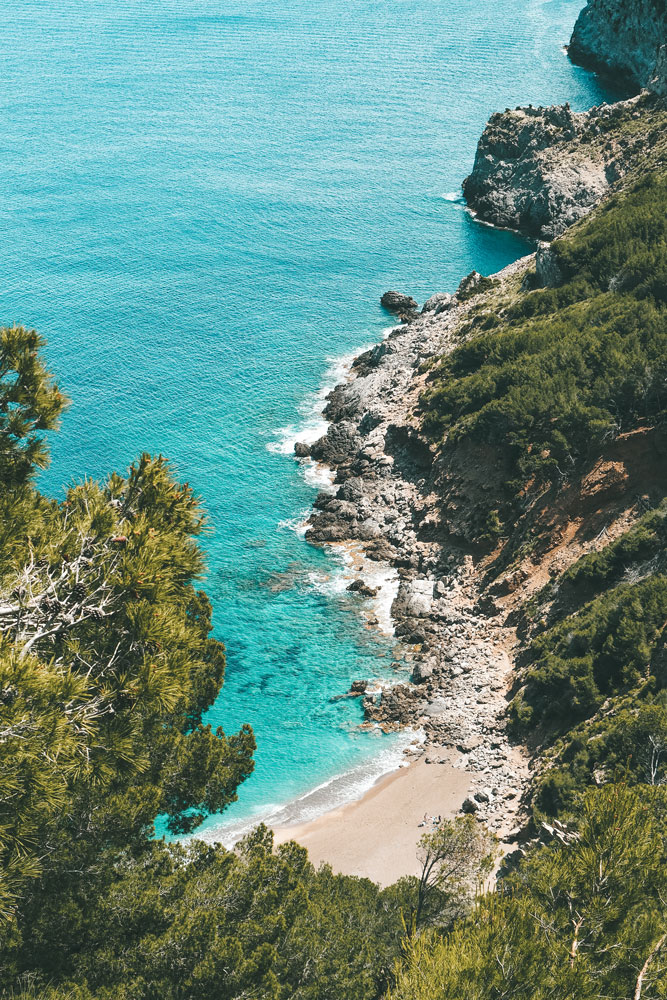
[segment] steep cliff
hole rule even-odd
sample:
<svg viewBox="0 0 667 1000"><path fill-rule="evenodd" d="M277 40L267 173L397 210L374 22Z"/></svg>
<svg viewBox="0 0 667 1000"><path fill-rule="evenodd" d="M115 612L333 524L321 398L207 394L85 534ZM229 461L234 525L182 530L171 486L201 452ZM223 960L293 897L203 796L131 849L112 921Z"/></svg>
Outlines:
<svg viewBox="0 0 667 1000"><path fill-rule="evenodd" d="M667 0L591 0L579 15L574 29L568 53L574 62L596 70L616 80L619 84L638 90L644 88L663 89L665 81L663 61L658 73L658 52L667 42Z"/></svg>
<svg viewBox="0 0 667 1000"><path fill-rule="evenodd" d="M589 212L612 186L624 177L649 149L659 149L667 120L667 115L658 96L643 96L611 105L603 105L588 112L574 113L568 105L551 108L519 108L492 116L480 140L472 173L464 182L463 189L469 205L481 218L500 226L518 229L546 239L553 239Z"/></svg>
<svg viewBox="0 0 667 1000"><path fill-rule="evenodd" d="M492 116L479 143L473 170L462 186L469 205L483 220L551 240L588 213L601 198L647 154L664 147L667 87L667 0L590 0L576 22L569 51L572 60L612 77L623 88L649 91L632 99L574 114L568 105L552 108L519 108Z"/></svg>

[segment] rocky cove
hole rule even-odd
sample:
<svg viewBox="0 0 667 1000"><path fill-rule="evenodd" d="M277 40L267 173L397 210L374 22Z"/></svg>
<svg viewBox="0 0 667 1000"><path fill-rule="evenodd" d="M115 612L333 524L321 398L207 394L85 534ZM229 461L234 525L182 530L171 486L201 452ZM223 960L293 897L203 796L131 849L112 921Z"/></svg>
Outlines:
<svg viewBox="0 0 667 1000"><path fill-rule="evenodd" d="M361 547L367 560L387 563L398 572L399 583L390 609L396 633L412 663L412 682L395 684L367 693L363 680L351 692L363 696L367 724L391 728L407 726L423 729L426 739L405 751L435 765L448 762L470 773L470 793L461 807L478 815L499 835L513 837L522 794L528 778L528 761L506 736L505 713L511 678L513 635L492 599L484 598L480 576L467 545L444 544L439 509L439 469L428 442L420 433L415 414L425 379L423 365L455 346L459 329L475 302L474 287L482 284L479 274L466 277L456 295L435 295L417 315L414 301L394 294L388 301L410 321L394 329L384 341L354 361L347 381L332 390L324 414L330 421L326 435L312 446L298 445L295 451L335 470L335 492L320 493L305 536L310 543ZM512 265L495 277L500 283L519 284L533 262L531 256ZM352 586L364 603L376 596L361 579ZM465 518L464 508L455 516Z"/></svg>
<svg viewBox="0 0 667 1000"><path fill-rule="evenodd" d="M572 527L579 515L552 531L539 558L511 563L506 572L479 549L473 512L475 499L494 493L494 454L450 454L445 460L421 429L420 398L427 385L429 365L465 341L481 317L488 319L527 288L559 286L562 277L549 243L583 218L611 192L619 189L648 152L665 157L664 48L639 57L630 52L628 18L641 17L640 5L592 0L579 20L571 45L580 62L586 24L597 17L616 24L617 46L610 50L608 70L617 73L623 61L623 86L646 87L636 96L576 114L570 107L509 109L492 117L479 143L473 171L462 186L470 209L484 221L541 238L536 251L488 279L474 272L463 279L455 295L436 293L420 309L413 297L393 291L384 294L381 304L402 322L380 343L354 360L347 379L330 393L323 413L329 424L326 434L312 445L298 443L294 450L299 460L319 463L334 471L333 489L318 495L305 537L312 544L356 549L366 561L385 564L399 576L390 616L412 666L412 681L371 690L361 679L349 693L362 697L366 724L387 729L410 726L424 730L426 740L407 749L407 755L463 769L469 776L469 792L460 809L474 814L507 843L514 842L527 815L524 809L533 767L541 764L509 739L507 708L516 687L517 613L523 602L598 542L576 540ZM582 486L606 512L605 540L627 528L630 504L602 462ZM366 606L377 596L364 578L362 559L360 576L350 588ZM659 37L665 38L664 4L649 4ZM589 65L600 71L601 60L590 56Z"/></svg>

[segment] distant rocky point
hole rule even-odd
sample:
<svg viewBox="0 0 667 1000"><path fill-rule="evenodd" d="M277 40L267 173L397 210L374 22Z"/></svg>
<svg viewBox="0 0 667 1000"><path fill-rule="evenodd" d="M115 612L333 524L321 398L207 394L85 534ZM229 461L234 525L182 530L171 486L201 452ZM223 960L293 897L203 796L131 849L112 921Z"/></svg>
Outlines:
<svg viewBox="0 0 667 1000"><path fill-rule="evenodd" d="M568 105L547 108L530 106L493 114L479 142L473 169L462 185L468 205L482 218L502 227L515 229L550 240L590 212L614 183L621 179L645 152L651 119L643 114L649 98L635 98L612 105L603 105L586 112L574 113Z"/></svg>
<svg viewBox="0 0 667 1000"><path fill-rule="evenodd" d="M576 63L595 70L619 84L637 92L642 89L649 89L664 95L667 91L667 48L664 41L667 36L667 5L664 0L591 0L578 16L569 47L570 58Z"/></svg>
<svg viewBox="0 0 667 1000"><path fill-rule="evenodd" d="M667 92L667 3L663 0L591 0L578 18L569 48L572 60L603 74L627 92L643 93L630 99L575 114L568 104L557 107L520 107L493 115L480 139L472 172L464 182L463 191L469 206L480 218L501 227L514 229L551 241L584 216L655 146L661 130L660 109Z"/></svg>

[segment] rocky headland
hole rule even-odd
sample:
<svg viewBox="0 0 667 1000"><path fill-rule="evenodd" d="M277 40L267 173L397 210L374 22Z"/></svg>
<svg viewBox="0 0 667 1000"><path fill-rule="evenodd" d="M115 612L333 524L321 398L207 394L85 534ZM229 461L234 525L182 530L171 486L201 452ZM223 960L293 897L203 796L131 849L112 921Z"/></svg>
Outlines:
<svg viewBox="0 0 667 1000"><path fill-rule="evenodd" d="M493 115L480 139L472 172L462 184L468 205L480 219L502 227L516 229L546 240L554 239L591 210L609 190L613 189L661 140L663 100L667 95L667 9L664 0L592 0L579 16L568 51L576 62L602 73L622 90L637 96L581 112L573 112L569 105L554 107L520 107Z"/></svg>
<svg viewBox="0 0 667 1000"><path fill-rule="evenodd" d="M665 40L667 36L667 5L664 0L591 0L581 12L575 25L568 52L574 62L601 73L621 85L636 91L646 88L665 93Z"/></svg>
<svg viewBox="0 0 667 1000"><path fill-rule="evenodd" d="M586 112L575 112L567 105L556 107L522 107L493 115L479 142L473 169L462 185L467 204L479 218L501 227L516 229L545 240L552 240L589 212L609 190L627 175L660 137L654 130L654 109L660 107L660 99L646 95L610 105L603 105Z"/></svg>

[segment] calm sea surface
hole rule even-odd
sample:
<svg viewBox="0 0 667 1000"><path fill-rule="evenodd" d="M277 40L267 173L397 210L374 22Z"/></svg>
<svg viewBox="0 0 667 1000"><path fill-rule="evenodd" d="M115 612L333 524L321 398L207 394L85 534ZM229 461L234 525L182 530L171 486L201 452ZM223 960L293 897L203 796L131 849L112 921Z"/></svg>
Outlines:
<svg viewBox="0 0 667 1000"><path fill-rule="evenodd" d="M377 302L388 286L408 291L422 301L434 291L452 290L472 267L490 274L530 249L523 240L476 224L452 198L471 165L478 136L491 111L522 103L569 102L582 109L608 97L590 75L570 65L562 52L582 0L318 0L41 0L0 0L0 89L3 156L0 160L0 317L36 327L49 339L48 360L73 402L53 443L53 462L41 485L56 496L72 480L124 468L143 450L165 453L204 499L215 531L206 541L216 632L228 645L228 681L209 719L229 730L250 721L257 735L256 771L224 818L211 817L208 831L262 816L316 787L320 789L290 810L293 818L312 814L359 791L401 753L401 739L359 733L359 702L331 700L356 677L391 674L392 641L365 627L334 558L306 545L295 529L317 492L287 451L306 423L312 425L323 385L335 378L335 360L380 338L389 321Z"/></svg>

